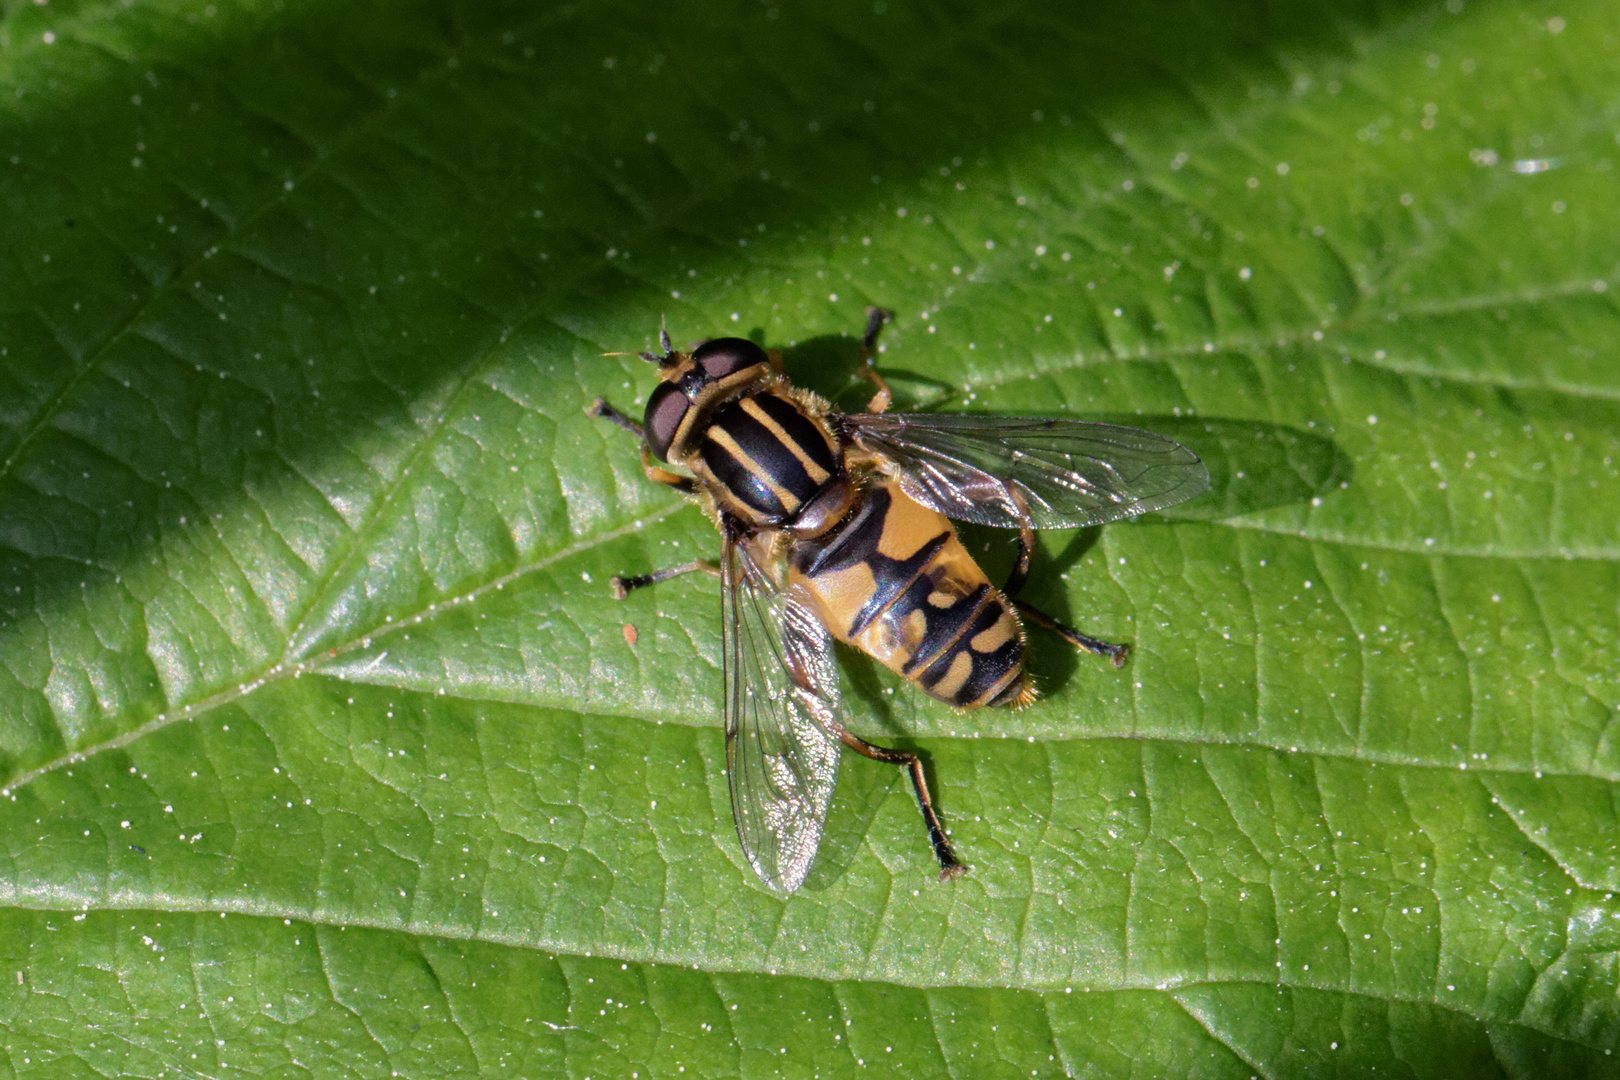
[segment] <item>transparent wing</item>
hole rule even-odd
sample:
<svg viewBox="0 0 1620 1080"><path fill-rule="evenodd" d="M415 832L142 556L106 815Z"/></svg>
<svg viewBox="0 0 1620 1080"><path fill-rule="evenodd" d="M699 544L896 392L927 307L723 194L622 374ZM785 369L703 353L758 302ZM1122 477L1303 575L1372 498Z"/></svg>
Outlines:
<svg viewBox="0 0 1620 1080"><path fill-rule="evenodd" d="M802 602L781 590L755 562L748 549L727 534L723 547L722 611L728 777L735 823L743 852L761 880L775 891L792 892L801 885L815 857L837 776L840 748L840 696L830 635Z"/></svg>
<svg viewBox="0 0 1620 1080"><path fill-rule="evenodd" d="M1053 419L942 414L850 414L840 419L854 442L892 461L900 486L910 497L954 519L1001 527L1019 527L1025 519L1018 502L1027 505L1028 522L1038 529L1096 525L1169 507L1208 489L1209 473L1195 453L1171 439L1139 429L1103 423Z"/></svg>

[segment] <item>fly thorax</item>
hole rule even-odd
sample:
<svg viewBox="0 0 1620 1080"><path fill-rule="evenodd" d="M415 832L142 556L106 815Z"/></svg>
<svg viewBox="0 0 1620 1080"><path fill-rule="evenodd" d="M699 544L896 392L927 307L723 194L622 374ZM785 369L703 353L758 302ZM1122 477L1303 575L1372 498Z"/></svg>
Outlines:
<svg viewBox="0 0 1620 1080"><path fill-rule="evenodd" d="M826 530L841 517L853 499L837 445L827 428L789 397L766 389L728 402L714 411L694 454L717 488L716 495L724 507L755 526L807 530L805 536Z"/></svg>

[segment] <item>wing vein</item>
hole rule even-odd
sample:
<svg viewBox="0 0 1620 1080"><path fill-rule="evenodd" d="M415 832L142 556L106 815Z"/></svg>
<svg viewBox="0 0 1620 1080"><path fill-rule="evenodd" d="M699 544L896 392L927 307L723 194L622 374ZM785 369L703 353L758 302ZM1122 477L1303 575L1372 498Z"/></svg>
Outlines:
<svg viewBox="0 0 1620 1080"><path fill-rule="evenodd" d="M1194 452L1166 437L1135 428L1075 420L947 414L882 414L844 416L844 427L854 441L886 462L910 497L954 519L1001 527L1067 528L1098 525L1165 508L1195 496L1209 487L1208 471Z"/></svg>
<svg viewBox="0 0 1620 1080"><path fill-rule="evenodd" d="M730 795L739 841L752 870L773 890L790 893L802 884L817 852L836 777L840 744L840 700L830 635L796 597L781 589L775 576L757 564L747 539L730 526L723 530L722 626L725 637L725 717Z"/></svg>

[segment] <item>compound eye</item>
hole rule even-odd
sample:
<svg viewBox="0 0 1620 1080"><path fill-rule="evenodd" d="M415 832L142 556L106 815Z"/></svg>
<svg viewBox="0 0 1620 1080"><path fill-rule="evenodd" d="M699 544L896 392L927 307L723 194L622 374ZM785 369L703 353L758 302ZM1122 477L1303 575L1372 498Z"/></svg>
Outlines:
<svg viewBox="0 0 1620 1080"><path fill-rule="evenodd" d="M718 380L749 367L769 362L766 353L760 346L749 340L741 338L721 338L708 341L697 347L692 354L694 360L710 378Z"/></svg>
<svg viewBox="0 0 1620 1080"><path fill-rule="evenodd" d="M671 444L690 405L690 401L674 383L662 382L649 397L645 412L644 429L649 449L657 459L668 462L667 455Z"/></svg>

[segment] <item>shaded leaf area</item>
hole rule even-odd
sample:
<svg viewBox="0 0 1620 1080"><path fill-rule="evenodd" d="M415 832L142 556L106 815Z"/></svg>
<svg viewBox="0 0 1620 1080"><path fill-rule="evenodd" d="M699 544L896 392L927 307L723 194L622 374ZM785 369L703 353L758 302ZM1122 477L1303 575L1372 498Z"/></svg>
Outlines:
<svg viewBox="0 0 1620 1080"><path fill-rule="evenodd" d="M1601 5L1207 5L698 7L374 5L57 4L0 14L0 827L11 1068L248 1075L318 1059L330 1074L848 1075L872 1066L919 1075L1612 1075L1617 1030L1616 708L1620 706L1620 383L1613 357L1620 207L1613 188L1619 49ZM852 726L923 748L969 877L939 888L907 793L888 769L849 762L811 882L789 903L756 889L731 836L718 719L718 597L706 577L609 602L607 577L715 553L713 528L643 478L630 440L582 414L600 393L630 408L653 383L636 359L666 314L678 340L738 332L784 348L793 378L855 409L853 333L868 302L896 310L880 360L907 408L1076 416L1140 424L1187 442L1211 462L1213 493L1147 522L1045 537L1026 597L1135 653L1121 673L1032 635L1040 702L1025 711L952 714L858 656L844 656ZM1005 535L964 532L994 573L1010 561Z"/></svg>

